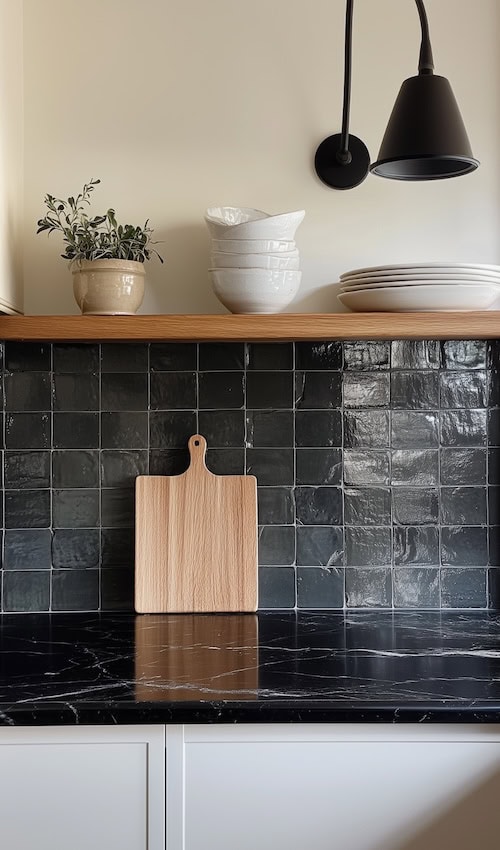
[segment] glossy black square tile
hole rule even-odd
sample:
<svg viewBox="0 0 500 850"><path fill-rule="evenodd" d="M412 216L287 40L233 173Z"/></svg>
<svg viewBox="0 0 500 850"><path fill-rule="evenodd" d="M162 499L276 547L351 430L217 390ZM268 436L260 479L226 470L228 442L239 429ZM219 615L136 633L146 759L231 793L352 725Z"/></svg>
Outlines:
<svg viewBox="0 0 500 850"><path fill-rule="evenodd" d="M17 529L7 530L4 535L4 558L3 565L5 570L49 570L51 566L51 554L52 532L48 529Z"/></svg>
<svg viewBox="0 0 500 850"><path fill-rule="evenodd" d="M442 569L441 574L441 608L485 608L487 603L487 571L482 569Z"/></svg>
<svg viewBox="0 0 500 850"><path fill-rule="evenodd" d="M126 488L103 489L101 492L101 523L103 527L122 528L133 527L135 522L135 492L133 487Z"/></svg>
<svg viewBox="0 0 500 850"><path fill-rule="evenodd" d="M390 565L392 560L392 546L391 529L387 527L365 527L354 526L345 528L345 558L347 566L375 566Z"/></svg>
<svg viewBox="0 0 500 850"><path fill-rule="evenodd" d="M220 448L240 447L244 445L245 425L245 416L243 410L210 410L210 411L199 411L199 433L205 437L209 447Z"/></svg>
<svg viewBox="0 0 500 850"><path fill-rule="evenodd" d="M116 569L110 569L103 572L101 579L101 609L105 611L134 611L134 574L133 570Z"/></svg>
<svg viewBox="0 0 500 850"><path fill-rule="evenodd" d="M440 459L440 470L441 484L446 485L480 485L486 483L486 450L478 448L464 449L460 449L446 448L441 450Z"/></svg>
<svg viewBox="0 0 500 850"><path fill-rule="evenodd" d="M392 491L393 515L394 524L405 525L418 525L437 524L439 517L439 498L437 489L420 487L416 488L394 487Z"/></svg>
<svg viewBox="0 0 500 850"><path fill-rule="evenodd" d="M54 450L52 454L52 483L54 488L62 489L67 488L95 488L99 486L99 455L97 450Z"/></svg>
<svg viewBox="0 0 500 850"><path fill-rule="evenodd" d="M415 568L413 569L395 569L393 576L393 602L395 608L408 609L438 609L440 605L440 591L439 570L434 568Z"/></svg>
<svg viewBox="0 0 500 850"><path fill-rule="evenodd" d="M101 413L101 448L132 449L148 448L148 413L139 412L135 413L131 412L121 413L117 412ZM151 445L155 444L152 432ZM153 432L153 421L150 426Z"/></svg>
<svg viewBox="0 0 500 850"><path fill-rule="evenodd" d="M500 485L500 448L492 448L488 450L488 483L494 485Z"/></svg>
<svg viewBox="0 0 500 850"><path fill-rule="evenodd" d="M355 341L355 342L344 342L344 369L349 370L380 370L389 369L390 363L390 342L384 341Z"/></svg>
<svg viewBox="0 0 500 850"><path fill-rule="evenodd" d="M53 446L60 449L67 448L77 448L81 449L92 448L97 448L99 445L99 413L53 413Z"/></svg>
<svg viewBox="0 0 500 850"><path fill-rule="evenodd" d="M52 582L52 611L90 611L97 610L99 606L99 570L59 570L53 573Z"/></svg>
<svg viewBox="0 0 500 850"><path fill-rule="evenodd" d="M297 342L295 345L295 368L302 370L338 370L342 369L343 360L342 349L342 344L338 342Z"/></svg>
<svg viewBox="0 0 500 850"><path fill-rule="evenodd" d="M328 448L333 447L340 447L342 443L342 416L340 410L318 410L314 411L302 410L297 410L295 414L295 434L296 446L301 448L318 447Z"/></svg>
<svg viewBox="0 0 500 850"><path fill-rule="evenodd" d="M391 406L396 409L419 409L428 410L437 409L439 405L439 384L437 372L396 371L391 374Z"/></svg>
<svg viewBox="0 0 500 850"><path fill-rule="evenodd" d="M236 448L214 448L208 450L206 456L206 464L208 469L213 473L217 475L241 475L245 474L245 454L244 449ZM257 474L257 473L247 469L248 474Z"/></svg>
<svg viewBox="0 0 500 850"><path fill-rule="evenodd" d="M149 474L154 475L175 475L182 474L188 467L190 463L189 452L187 448L179 449L167 449L161 450L153 449L149 451Z"/></svg>
<svg viewBox="0 0 500 850"><path fill-rule="evenodd" d="M318 484L333 485L340 484L342 477L342 452L340 448L329 449L317 448L305 449L297 448L295 453L296 457L296 485Z"/></svg>
<svg viewBox="0 0 500 850"><path fill-rule="evenodd" d="M198 390L199 396L198 401L200 409L239 409L244 407L244 372L200 372L198 376L199 385Z"/></svg>
<svg viewBox="0 0 500 850"><path fill-rule="evenodd" d="M486 410L462 410L460 411L443 411L441 414L441 442L442 446L461 446L465 447L472 446L481 446L486 444L487 438Z"/></svg>
<svg viewBox="0 0 500 850"><path fill-rule="evenodd" d="M18 371L24 372L43 371L49 371L51 368L51 347L49 343L31 343L12 341L7 341L5 345L4 366L6 370L11 372Z"/></svg>
<svg viewBox="0 0 500 850"><path fill-rule="evenodd" d="M371 448L388 447L390 443L389 416L389 411L379 410L358 410L354 411L345 411L344 416L344 447L349 448L364 447Z"/></svg>
<svg viewBox="0 0 500 850"><path fill-rule="evenodd" d="M344 541L344 536L342 527L308 526L298 526L296 530L296 561L299 566L339 566L343 565Z"/></svg>
<svg viewBox="0 0 500 850"><path fill-rule="evenodd" d="M150 348L150 368L151 372L180 371L194 371L197 367L197 343L151 343Z"/></svg>
<svg viewBox="0 0 500 850"><path fill-rule="evenodd" d="M52 523L54 528L90 528L99 526L99 491L95 489L82 489L52 490Z"/></svg>
<svg viewBox="0 0 500 850"><path fill-rule="evenodd" d="M489 555L489 564L496 567L500 567L500 526L491 525L489 529L488 537ZM500 521L497 517L496 522ZM499 601L499 607L500 609L500 598Z"/></svg>
<svg viewBox="0 0 500 850"><path fill-rule="evenodd" d="M147 409L148 401L148 376L144 373L106 373L101 376L101 411L141 411ZM158 375L151 375L151 407L157 407L153 402L153 382L157 379Z"/></svg>
<svg viewBox="0 0 500 850"><path fill-rule="evenodd" d="M438 341L418 340L397 340L392 342L391 347L391 364L393 369L418 370L422 370L439 369L440 363L440 350Z"/></svg>
<svg viewBox="0 0 500 850"><path fill-rule="evenodd" d="M458 372L447 371L440 373L440 403L442 408L484 408L487 403L487 373L482 371Z"/></svg>
<svg viewBox="0 0 500 850"><path fill-rule="evenodd" d="M495 610L500 610L500 570L496 569L489 569L487 573L488 601L487 599L488 608Z"/></svg>
<svg viewBox="0 0 500 850"><path fill-rule="evenodd" d="M365 526L374 525L379 526L391 524L391 492L389 488L366 487L362 488L345 487L344 492L344 519L345 525Z"/></svg>
<svg viewBox="0 0 500 850"><path fill-rule="evenodd" d="M439 478L439 454L437 450L402 449L391 452L392 474L391 478L392 484L417 485L433 485L438 484Z"/></svg>
<svg viewBox="0 0 500 850"><path fill-rule="evenodd" d="M289 609L294 607L296 602L295 569L292 567L261 567L259 570L259 598L258 602L259 608L266 609Z"/></svg>
<svg viewBox="0 0 500 850"><path fill-rule="evenodd" d="M118 529L108 528L103 528L101 532L101 564L103 569L112 568L119 568L128 569L133 568L135 557L135 530L132 528L122 528Z"/></svg>
<svg viewBox="0 0 500 850"><path fill-rule="evenodd" d="M6 410L23 412L36 411L46 411L51 409L51 391L50 374L46 372L14 372L4 374L5 400Z"/></svg>
<svg viewBox="0 0 500 850"><path fill-rule="evenodd" d="M489 445L499 447L500 445L500 409L490 409L488 412L488 441Z"/></svg>
<svg viewBox="0 0 500 850"><path fill-rule="evenodd" d="M328 372L295 372L295 409L325 409L340 408L342 400L342 384L340 372Z"/></svg>
<svg viewBox="0 0 500 850"><path fill-rule="evenodd" d="M51 426L50 415L47 413L9 413L5 415L5 445L7 449L42 449L50 447L51 439Z"/></svg>
<svg viewBox="0 0 500 850"><path fill-rule="evenodd" d="M199 345L199 370L203 372L206 371L242 371L245 367L245 343L203 343Z"/></svg>
<svg viewBox="0 0 500 850"><path fill-rule="evenodd" d="M439 448L439 418L437 413L409 410L393 410L391 426L392 430L391 439L393 448Z"/></svg>
<svg viewBox="0 0 500 850"><path fill-rule="evenodd" d="M149 348L148 344L138 343L108 343L101 345L101 371L105 373L109 372L113 373L122 372L147 372L149 364Z"/></svg>
<svg viewBox="0 0 500 850"><path fill-rule="evenodd" d="M471 340L450 340L441 343L441 354L442 368L447 369L482 369L486 368L487 362L487 345L486 341Z"/></svg>
<svg viewBox="0 0 500 850"><path fill-rule="evenodd" d="M100 358L99 345L93 344L80 344L64 343L64 344L53 344L53 367L54 373L84 373L86 372L97 373L100 366Z"/></svg>
<svg viewBox="0 0 500 850"><path fill-rule="evenodd" d="M49 528L51 523L51 507L50 490L13 490L5 492L5 528Z"/></svg>
<svg viewBox="0 0 500 850"><path fill-rule="evenodd" d="M100 562L99 530L95 529L69 528L71 529L55 529L52 544L52 561L54 569L79 570L97 568Z"/></svg>
<svg viewBox="0 0 500 850"><path fill-rule="evenodd" d="M50 602L50 575L48 571L32 571L25 570L6 572L3 579L3 611L8 612L40 612L49 610Z"/></svg>
<svg viewBox="0 0 500 850"><path fill-rule="evenodd" d="M4 486L5 490L14 489L42 489L49 488L51 483L50 468L50 451L5 451L4 456Z"/></svg>
<svg viewBox="0 0 500 850"><path fill-rule="evenodd" d="M441 522L445 525L485 525L487 520L487 510L486 487L479 487L443 487L441 491Z"/></svg>
<svg viewBox="0 0 500 850"><path fill-rule="evenodd" d="M197 383L196 372L157 372L150 375L150 409L157 410L194 409L197 405ZM137 409L146 409L147 401L139 401ZM147 386L146 388L146 400L147 398Z"/></svg>
<svg viewBox="0 0 500 850"><path fill-rule="evenodd" d="M53 378L53 410L58 411L97 411L99 407L99 376L95 373L65 373L63 374L55 374Z"/></svg>
<svg viewBox="0 0 500 850"><path fill-rule="evenodd" d="M105 450L101 452L101 479L103 487L127 487L134 486L136 476L147 474L148 470L148 455L147 451L139 450Z"/></svg>
<svg viewBox="0 0 500 850"><path fill-rule="evenodd" d="M258 540L258 560L260 566L287 565L293 565L295 561L295 530L293 526L284 526L272 525L259 527Z"/></svg>
<svg viewBox="0 0 500 850"><path fill-rule="evenodd" d="M337 487L295 487L295 499L296 521L298 525L342 525L343 518L342 513L342 490Z"/></svg>
<svg viewBox="0 0 500 850"><path fill-rule="evenodd" d="M390 402L390 376L388 373L366 372L344 373L343 380L343 390L344 406L347 408L360 408L387 407Z"/></svg>
<svg viewBox="0 0 500 850"><path fill-rule="evenodd" d="M195 411L174 411L172 412L152 412L149 417L149 435L150 447L154 449L167 449L171 448L186 449L190 436L197 433L197 421ZM147 414L135 414L141 417L140 421L135 422L128 444L122 438L118 439L112 447L134 447L133 440L137 443L135 447L142 448L147 448ZM105 432L103 427L103 447L104 443ZM134 414L124 414L124 416L131 416Z"/></svg>
<svg viewBox="0 0 500 850"><path fill-rule="evenodd" d="M394 531L393 543L394 547L394 564L399 567L416 565L423 566L439 566L440 561L439 540L439 529L435 526L417 526L409 527L395 526Z"/></svg>
<svg viewBox="0 0 500 850"><path fill-rule="evenodd" d="M294 416L293 411L281 410L251 410L246 413L246 447L288 447L293 448L294 442ZM200 423L202 414L200 412ZM243 440L239 440L240 445Z"/></svg>
<svg viewBox="0 0 500 850"><path fill-rule="evenodd" d="M297 606L302 609L312 609L335 610L342 609L344 605L344 570L340 568L324 568L306 567L297 569Z"/></svg>
<svg viewBox="0 0 500 850"><path fill-rule="evenodd" d="M281 448L272 449L260 448L250 448L246 450L246 473L257 476L257 481L260 486L267 485L281 486L282 485L293 485L294 481L294 454L293 449Z"/></svg>
<svg viewBox="0 0 500 850"><path fill-rule="evenodd" d="M269 370L273 371L280 370L290 370L294 368L293 355L293 343L250 343L247 347L247 369L260 371L263 370Z"/></svg>
<svg viewBox="0 0 500 850"><path fill-rule="evenodd" d="M488 385L489 389L488 398L488 403L490 408L496 408L500 406L500 372L498 368L493 371L488 373Z"/></svg>
<svg viewBox="0 0 500 850"><path fill-rule="evenodd" d="M385 485L389 484L390 478L390 466L389 453L381 451L359 450L345 449L343 455L344 460L343 465L344 484L349 485L378 484Z"/></svg>
<svg viewBox="0 0 500 850"><path fill-rule="evenodd" d="M290 487L268 487L258 487L258 521L260 525L292 525L295 519L295 515L293 489Z"/></svg>
<svg viewBox="0 0 500 850"><path fill-rule="evenodd" d="M487 533L486 528L462 526L458 527L442 527L441 534L441 564L451 566L469 566L473 567L484 566L488 563L488 556Z"/></svg>
<svg viewBox="0 0 500 850"><path fill-rule="evenodd" d="M346 596L346 603L349 608L390 608L392 604L392 581L391 570L387 568L370 568L366 569L352 568L347 568L345 572Z"/></svg>
<svg viewBox="0 0 500 850"><path fill-rule="evenodd" d="M294 403L293 376L292 372L255 371L246 373L246 408L261 409L292 409Z"/></svg>

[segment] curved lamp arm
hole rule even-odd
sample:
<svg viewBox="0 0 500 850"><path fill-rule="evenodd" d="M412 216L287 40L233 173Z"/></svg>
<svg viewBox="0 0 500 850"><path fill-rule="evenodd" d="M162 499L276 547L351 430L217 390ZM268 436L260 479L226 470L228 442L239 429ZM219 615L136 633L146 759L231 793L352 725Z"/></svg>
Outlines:
<svg viewBox="0 0 500 850"><path fill-rule="evenodd" d="M370 169L370 156L365 144L357 137L349 134L352 52L352 28L354 0L346 0L344 71L343 107L342 118L342 131L324 140L316 151L315 166L317 174L326 185L340 189L353 188L364 180ZM440 151L436 156L420 151L414 154L406 154L401 159L420 161L426 158L454 163L448 173L437 173L438 169L437 165L433 166L432 173L424 174L424 168L419 174L414 167L405 174L403 169L399 170L398 179L432 179L458 175L474 169L479 163L473 159L463 123L450 88L449 95L453 100L458 122L462 125L458 129L459 146L457 151L451 150L448 155ZM421 42L418 66L419 77L432 76L434 71L434 64L427 16L423 0L415 0L419 16L421 29ZM446 103L446 114L450 117L449 108L450 104ZM462 150L465 155L460 157L454 155ZM443 77L434 79L446 82ZM382 176L397 176L394 174L386 174ZM452 115L453 119L457 120L456 115Z"/></svg>

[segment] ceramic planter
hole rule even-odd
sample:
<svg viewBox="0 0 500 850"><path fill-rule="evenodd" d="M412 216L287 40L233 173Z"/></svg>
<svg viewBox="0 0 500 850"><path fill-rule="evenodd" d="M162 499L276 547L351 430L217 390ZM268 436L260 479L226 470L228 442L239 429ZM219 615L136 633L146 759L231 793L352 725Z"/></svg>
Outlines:
<svg viewBox="0 0 500 850"><path fill-rule="evenodd" d="M130 315L135 314L143 301L145 272L144 264L136 261L109 259L78 261L72 265L73 283L73 288L75 299L83 314L92 315Z"/></svg>

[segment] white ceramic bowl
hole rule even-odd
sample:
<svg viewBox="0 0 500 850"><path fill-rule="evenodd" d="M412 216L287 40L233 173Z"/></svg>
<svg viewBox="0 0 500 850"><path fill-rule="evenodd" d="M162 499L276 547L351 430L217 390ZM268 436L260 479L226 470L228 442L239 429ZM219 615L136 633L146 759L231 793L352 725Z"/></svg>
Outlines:
<svg viewBox="0 0 500 850"><path fill-rule="evenodd" d="M395 312L430 311L453 311L486 310L495 302L500 294L500 286L495 284L477 284L467 285L457 284L453 286L426 285L412 286L403 286L391 288L378 288L371 290L345 292L337 296L342 304L354 311L364 312L379 311Z"/></svg>
<svg viewBox="0 0 500 850"><path fill-rule="evenodd" d="M255 268L270 269L295 270L299 269L300 260L298 250L291 255L253 254L234 254L218 252L213 252L211 256L211 264L213 268L242 268L246 269Z"/></svg>
<svg viewBox="0 0 500 850"><path fill-rule="evenodd" d="M267 215L263 218L250 220L237 224L231 225L224 223L223 216L218 219L213 211L220 210L227 210L233 208L209 208L205 219L210 235L216 239L256 239L293 240L297 229L305 215L305 209L277 215Z"/></svg>
<svg viewBox="0 0 500 850"><path fill-rule="evenodd" d="M226 239L212 239L212 251L219 252L238 254L254 253L255 254L269 253L274 254L280 253L288 254L293 253L296 249L296 243L292 240L278 240L264 239L260 240L254 239Z"/></svg>
<svg viewBox="0 0 500 850"><path fill-rule="evenodd" d="M224 306L233 313L276 313L282 311L294 298L299 288L301 280L301 271L291 271L256 269L216 269L209 272L210 277L215 294Z"/></svg>

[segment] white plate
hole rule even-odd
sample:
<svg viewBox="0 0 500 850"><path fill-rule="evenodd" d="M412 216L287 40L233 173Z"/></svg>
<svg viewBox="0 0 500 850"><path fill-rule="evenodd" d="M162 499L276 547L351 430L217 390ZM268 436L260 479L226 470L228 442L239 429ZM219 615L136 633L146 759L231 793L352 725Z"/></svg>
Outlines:
<svg viewBox="0 0 500 850"><path fill-rule="evenodd" d="M380 311L393 312L434 311L461 311L486 310L497 300L500 290L498 286L492 285L458 285L454 287L421 285L395 288L379 288L372 291L345 292L337 296L341 303L353 311L362 312Z"/></svg>
<svg viewBox="0 0 500 850"><path fill-rule="evenodd" d="M500 280L500 275L492 271L487 271L467 270L463 269L457 270L450 268L435 269L428 267L420 269L414 269L386 272L377 272L354 275L348 275L339 279L344 283L355 282L361 282L365 280L381 279L393 280L397 278L403 280L419 277L420 278L427 276L434 278L444 276L458 278L465 277L469 279L491 279Z"/></svg>
<svg viewBox="0 0 500 850"><path fill-rule="evenodd" d="M419 270L424 268L435 269L441 269L445 268L453 270L465 269L488 272L492 272L495 274L500 274L500 265L474 264L448 263L427 263L411 263L390 265L375 267L368 267L350 270L340 275L341 281L346 277L363 274L370 274L384 272L408 270Z"/></svg>
<svg viewBox="0 0 500 850"><path fill-rule="evenodd" d="M466 276L414 276L414 277L402 279L398 278L387 278L367 279L345 282L341 282L340 291L345 291L360 290L384 287L390 288L395 287L421 285L444 285L448 286L461 285L469 285L477 286L483 284L490 284L500 286L500 278L487 277L479 278L473 278Z"/></svg>

